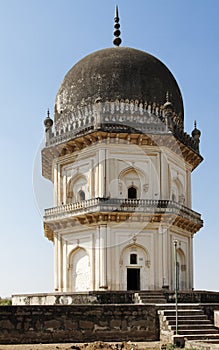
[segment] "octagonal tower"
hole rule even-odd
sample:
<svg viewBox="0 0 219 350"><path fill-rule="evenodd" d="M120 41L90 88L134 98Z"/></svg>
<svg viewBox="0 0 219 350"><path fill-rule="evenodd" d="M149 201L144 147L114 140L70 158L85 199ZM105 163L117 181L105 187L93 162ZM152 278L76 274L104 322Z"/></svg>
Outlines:
<svg viewBox="0 0 219 350"><path fill-rule="evenodd" d="M45 120L46 138L45 147L42 152L42 166L43 176L53 182L54 190L54 207L45 210L44 223L45 236L54 243L54 262L55 290L61 292L74 292L98 290L157 290L163 288L174 289L174 280L173 241L177 240L177 254L179 281L179 290L193 289L193 236L203 225L200 215L192 210L191 197L191 172L203 161L199 151L200 131L195 127L190 137L184 130L184 116L182 96L176 81L167 67L156 58L142 51L126 47L120 47L118 13L115 19L115 47L98 51L88 55L71 68L65 77L57 94L54 111L54 126L49 114Z"/></svg>

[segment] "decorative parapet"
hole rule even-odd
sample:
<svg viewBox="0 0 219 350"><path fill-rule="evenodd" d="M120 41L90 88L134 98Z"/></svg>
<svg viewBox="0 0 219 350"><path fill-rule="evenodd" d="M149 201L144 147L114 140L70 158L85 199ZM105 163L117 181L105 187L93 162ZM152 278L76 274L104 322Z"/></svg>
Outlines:
<svg viewBox="0 0 219 350"><path fill-rule="evenodd" d="M122 133L156 134L164 134L171 133L177 137L180 141L188 146L197 153L199 153L199 143L191 136L184 132L183 127L183 121L182 117L173 112L171 118L168 118L163 107L154 103L143 103L137 100L133 101L125 100L118 101L97 102L96 104L79 107L72 112L71 115L63 115L55 124L54 130L49 133L49 136L46 141L46 147L57 145L89 132L99 130L107 132Z"/></svg>
<svg viewBox="0 0 219 350"><path fill-rule="evenodd" d="M45 210L44 220L48 225L50 221L66 219L70 216L75 217L82 215L100 213L131 213L150 214L171 215L178 216L189 221L191 221L198 226L202 227L203 223L200 214L176 202L169 200L157 200L135 199L99 198L95 198L80 202L67 204L58 207L50 208Z"/></svg>

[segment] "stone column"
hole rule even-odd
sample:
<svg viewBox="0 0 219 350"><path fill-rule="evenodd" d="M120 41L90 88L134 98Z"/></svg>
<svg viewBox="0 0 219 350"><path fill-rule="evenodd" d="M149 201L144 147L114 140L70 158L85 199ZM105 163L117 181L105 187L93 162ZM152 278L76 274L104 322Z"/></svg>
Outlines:
<svg viewBox="0 0 219 350"><path fill-rule="evenodd" d="M54 290L57 291L59 290L58 277L58 242L57 235L58 234L54 233Z"/></svg>
<svg viewBox="0 0 219 350"><path fill-rule="evenodd" d="M94 163L93 158L90 163L90 177L89 186L90 198L94 198L95 196L95 174Z"/></svg>
<svg viewBox="0 0 219 350"><path fill-rule="evenodd" d="M107 289L107 246L107 225L100 225L99 228L99 288L102 289Z"/></svg>
<svg viewBox="0 0 219 350"><path fill-rule="evenodd" d="M188 288L191 289L194 287L193 284L194 283L193 278L193 236L194 235L190 236L189 241L189 253L188 251L189 257L188 265L187 267L189 275L189 284Z"/></svg>
<svg viewBox="0 0 219 350"><path fill-rule="evenodd" d="M65 240L63 240L63 291L66 292L67 290L67 241Z"/></svg>
<svg viewBox="0 0 219 350"><path fill-rule="evenodd" d="M163 287L168 286L170 287L169 274L169 265L170 253L168 248L169 246L168 241L168 230L166 227L162 227L162 248L163 272Z"/></svg>
<svg viewBox="0 0 219 350"><path fill-rule="evenodd" d="M104 181L105 191L104 196L107 197L109 196L109 179L110 181L109 176L109 151L107 148L105 151L105 168Z"/></svg>
<svg viewBox="0 0 219 350"><path fill-rule="evenodd" d="M54 205L57 206L58 204L58 166L56 162L54 165L53 173L54 181L53 193L54 199Z"/></svg>
<svg viewBox="0 0 219 350"><path fill-rule="evenodd" d="M95 249L96 251L95 246L95 240L96 236L95 238L96 233L92 233L91 244L91 289L94 290L96 289L96 279L95 266L96 260L95 257L96 259Z"/></svg>
<svg viewBox="0 0 219 350"><path fill-rule="evenodd" d="M98 166L99 170L99 196L100 198L105 196L105 149L99 149L99 162Z"/></svg>
<svg viewBox="0 0 219 350"><path fill-rule="evenodd" d="M191 174L189 170L187 170L186 173L186 190L187 188L186 200L185 205L189 207L190 209L192 205L191 190Z"/></svg>
<svg viewBox="0 0 219 350"><path fill-rule="evenodd" d="M57 204L58 206L61 205L61 196L62 188L61 177L60 168L60 164L57 164Z"/></svg>
<svg viewBox="0 0 219 350"><path fill-rule="evenodd" d="M67 177L66 173L63 177L63 198L62 200L65 205L67 202Z"/></svg>
<svg viewBox="0 0 219 350"><path fill-rule="evenodd" d="M63 291L63 260L62 243L62 237L58 237L58 278L59 276L58 280L59 290L60 292Z"/></svg>
<svg viewBox="0 0 219 350"><path fill-rule="evenodd" d="M98 161L99 159L98 150L97 153L96 157L93 171L94 175L94 187L93 191L94 195L95 198L99 197L99 165Z"/></svg>
<svg viewBox="0 0 219 350"><path fill-rule="evenodd" d="M170 182L168 177L169 177L168 165L165 153L162 150L160 153L160 199L169 199L169 192L170 194L169 184Z"/></svg>

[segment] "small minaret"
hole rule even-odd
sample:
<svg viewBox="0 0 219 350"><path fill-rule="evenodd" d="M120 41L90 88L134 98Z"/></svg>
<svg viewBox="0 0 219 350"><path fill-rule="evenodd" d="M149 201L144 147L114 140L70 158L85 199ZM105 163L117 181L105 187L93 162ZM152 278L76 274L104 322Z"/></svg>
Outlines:
<svg viewBox="0 0 219 350"><path fill-rule="evenodd" d="M44 121L45 130L46 136L46 142L48 141L51 135L52 131L53 121L50 117L50 112L48 108L47 112L47 116Z"/></svg>

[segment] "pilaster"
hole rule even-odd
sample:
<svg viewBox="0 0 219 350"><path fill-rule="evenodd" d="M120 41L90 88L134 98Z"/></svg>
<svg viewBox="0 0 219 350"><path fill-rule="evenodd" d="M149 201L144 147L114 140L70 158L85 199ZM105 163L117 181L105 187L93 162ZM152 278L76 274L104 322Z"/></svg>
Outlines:
<svg viewBox="0 0 219 350"><path fill-rule="evenodd" d="M57 291L59 290L58 277L58 243L57 234L54 234L54 290Z"/></svg>
<svg viewBox="0 0 219 350"><path fill-rule="evenodd" d="M101 289L107 289L107 225L100 225L99 228L99 284L100 282L99 287Z"/></svg>
<svg viewBox="0 0 219 350"><path fill-rule="evenodd" d="M63 291L63 246L62 237L59 236L58 239L58 280L59 290L60 292Z"/></svg>
<svg viewBox="0 0 219 350"><path fill-rule="evenodd" d="M99 197L101 198L105 196L105 149L99 149L99 161L98 165L99 171Z"/></svg>

